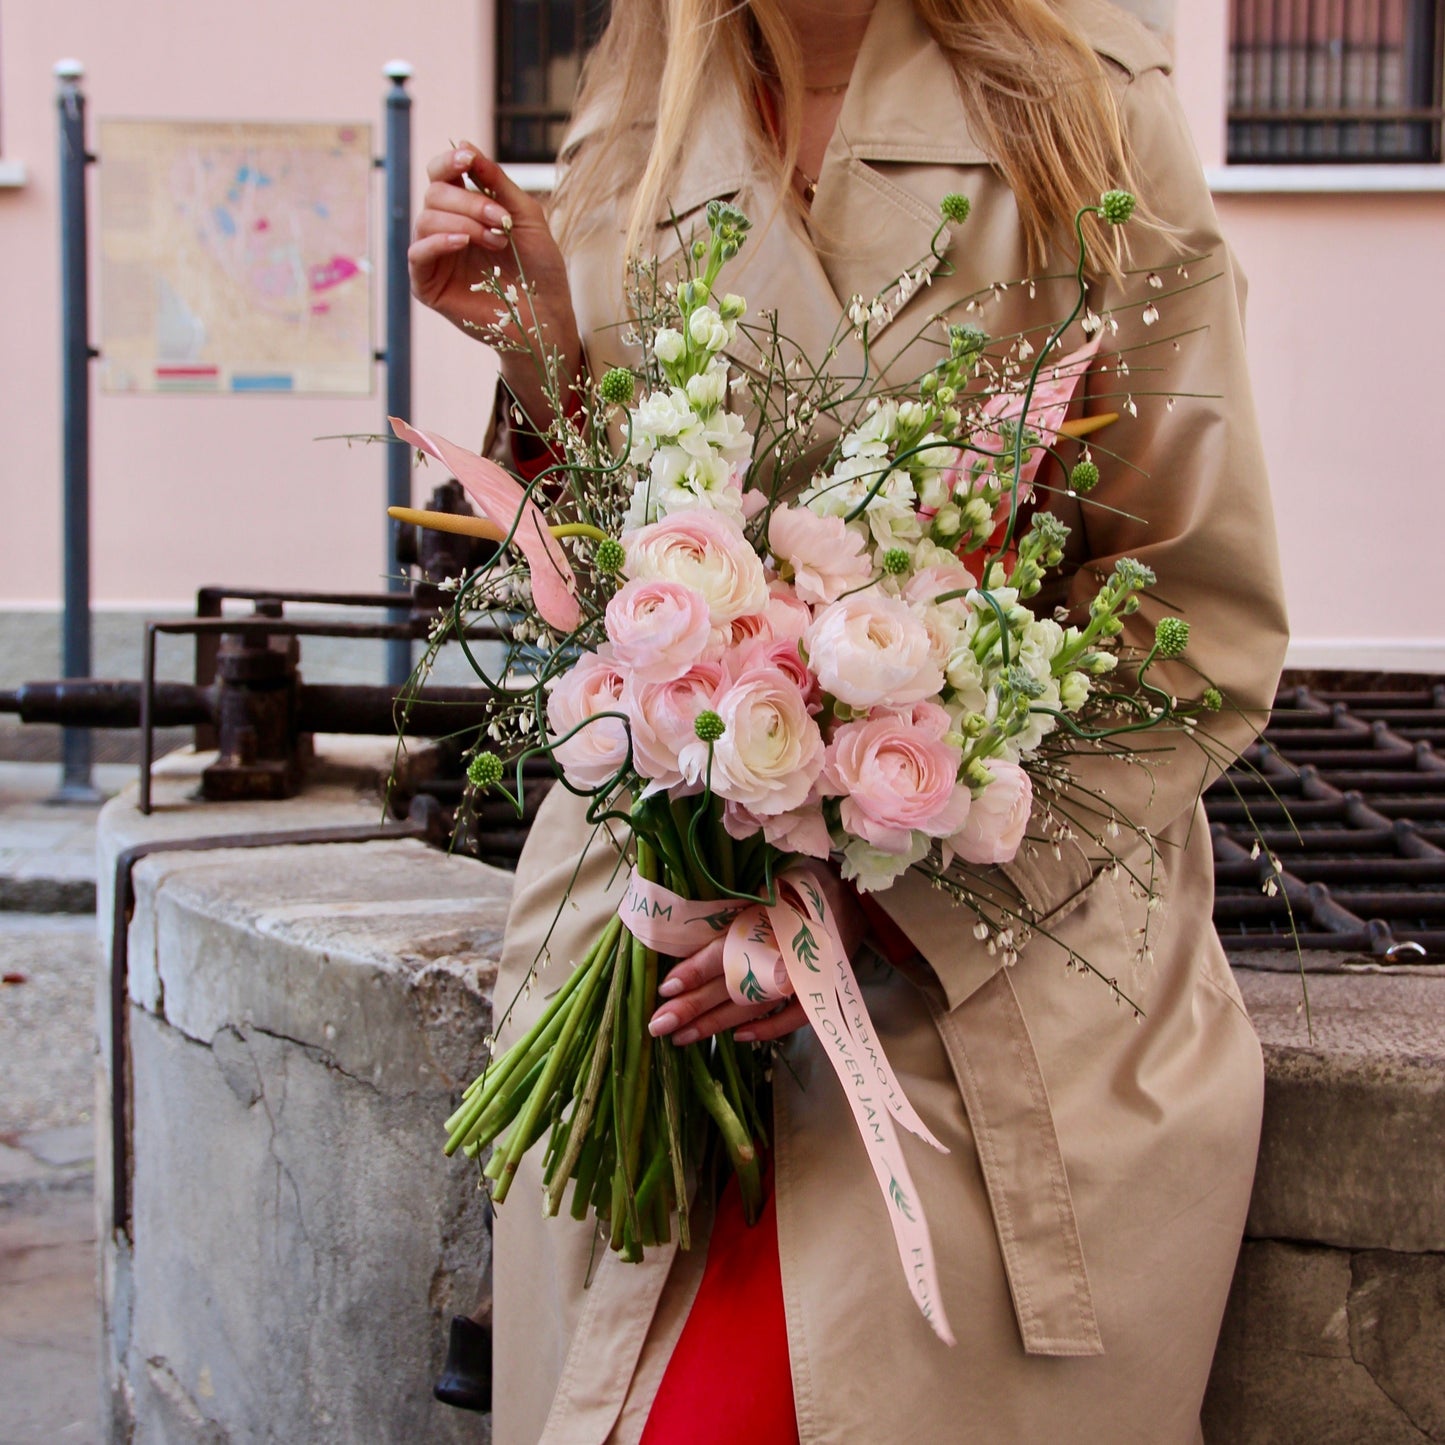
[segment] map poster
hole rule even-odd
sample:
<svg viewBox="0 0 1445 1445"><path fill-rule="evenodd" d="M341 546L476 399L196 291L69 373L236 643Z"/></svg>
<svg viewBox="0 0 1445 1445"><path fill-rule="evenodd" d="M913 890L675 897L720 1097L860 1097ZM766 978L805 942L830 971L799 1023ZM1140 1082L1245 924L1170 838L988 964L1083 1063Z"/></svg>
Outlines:
<svg viewBox="0 0 1445 1445"><path fill-rule="evenodd" d="M298 394L369 395L374 385L370 243L373 159L369 125L112 120L99 123L101 387L111 393Z"/></svg>

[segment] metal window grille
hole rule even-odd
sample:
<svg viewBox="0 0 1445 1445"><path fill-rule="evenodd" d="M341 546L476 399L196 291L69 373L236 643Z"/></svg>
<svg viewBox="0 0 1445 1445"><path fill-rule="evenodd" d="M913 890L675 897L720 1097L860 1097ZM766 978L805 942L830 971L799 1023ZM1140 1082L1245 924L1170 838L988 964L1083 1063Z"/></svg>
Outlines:
<svg viewBox="0 0 1445 1445"><path fill-rule="evenodd" d="M607 18L608 0L498 0L498 62L496 108L497 153L500 160L518 162L545 162L555 159L569 119L583 60L602 32Z"/></svg>
<svg viewBox="0 0 1445 1445"><path fill-rule="evenodd" d="M1228 155L1231 163L1354 163L1435 162L1441 161L1442 37L1445 33L1445 0L1231 0Z"/></svg>

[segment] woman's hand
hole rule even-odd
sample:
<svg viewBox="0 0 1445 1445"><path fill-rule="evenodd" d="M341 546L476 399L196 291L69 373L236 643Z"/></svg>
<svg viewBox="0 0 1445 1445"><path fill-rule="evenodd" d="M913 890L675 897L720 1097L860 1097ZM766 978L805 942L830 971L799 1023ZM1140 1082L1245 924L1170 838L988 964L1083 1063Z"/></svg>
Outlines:
<svg viewBox="0 0 1445 1445"><path fill-rule="evenodd" d="M412 292L419 300L474 336L497 325L498 302L486 292L472 292L472 285L499 267L502 285L517 285L520 299L516 308L530 337L513 324L507 340L556 350L562 358L564 378L575 378L581 371L582 347L570 296L564 260L539 201L513 184L498 165L468 143L428 161L428 185L408 256ZM527 352L502 351L502 376L534 425L545 425L550 411L535 357ZM474 180L481 193L466 188L465 177ZM524 276L530 291L521 294L520 284Z"/></svg>
<svg viewBox="0 0 1445 1445"><path fill-rule="evenodd" d="M663 1002L651 1019L648 1030L655 1036L668 1036L679 1048L732 1028L739 1043L778 1039L796 1030L806 1022L803 1006L794 998L780 1007L777 1001L760 1004L741 1004L731 1001L723 975L723 939L719 938L674 966L658 989Z"/></svg>

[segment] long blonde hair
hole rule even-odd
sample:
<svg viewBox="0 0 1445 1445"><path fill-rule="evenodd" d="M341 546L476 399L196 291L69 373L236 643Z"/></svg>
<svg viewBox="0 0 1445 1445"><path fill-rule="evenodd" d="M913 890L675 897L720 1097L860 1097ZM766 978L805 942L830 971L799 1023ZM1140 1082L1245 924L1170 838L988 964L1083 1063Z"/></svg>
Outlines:
<svg viewBox="0 0 1445 1445"><path fill-rule="evenodd" d="M565 237L588 207L624 196L636 168L621 161L629 142L643 132L652 139L628 209L627 250L631 255L650 234L691 127L703 111L702 94L724 79L752 102L743 106L756 163L784 182L796 165L804 91L802 58L779 0L614 0L611 21L588 63L578 99L578 113L595 106L609 117L564 173L555 199ZM1131 188L1131 166L1112 89L1097 55L1052 0L911 0L921 20L952 64L966 112L1014 194L1031 264L1039 265L1074 213L1111 187ZM771 130L755 100L764 86L777 98ZM1091 250L1107 267L1113 255L1094 226Z"/></svg>

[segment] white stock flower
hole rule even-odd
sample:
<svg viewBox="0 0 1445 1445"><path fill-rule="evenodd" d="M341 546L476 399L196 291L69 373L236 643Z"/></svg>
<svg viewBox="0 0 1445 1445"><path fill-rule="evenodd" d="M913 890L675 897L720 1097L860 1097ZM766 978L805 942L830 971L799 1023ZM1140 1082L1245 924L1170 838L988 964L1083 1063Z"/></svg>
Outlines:
<svg viewBox="0 0 1445 1445"><path fill-rule="evenodd" d="M718 352L726 346L731 337L731 328L712 307L704 306L694 311L688 322L689 335L694 343L711 352Z"/></svg>
<svg viewBox="0 0 1445 1445"><path fill-rule="evenodd" d="M686 386L686 394L691 405L700 413L708 413L724 403L727 392L727 368L715 359L705 371L689 379Z"/></svg>
<svg viewBox="0 0 1445 1445"><path fill-rule="evenodd" d="M663 328L656 333L653 343L653 352L657 359L665 365L672 365L681 360L685 352L685 339L680 332L672 328Z"/></svg>
<svg viewBox="0 0 1445 1445"><path fill-rule="evenodd" d="M885 852L856 837L844 843L841 873L844 880L854 882L861 892L872 892L885 890L913 865L928 854L932 841L926 833L915 831L908 849L901 853Z"/></svg>

